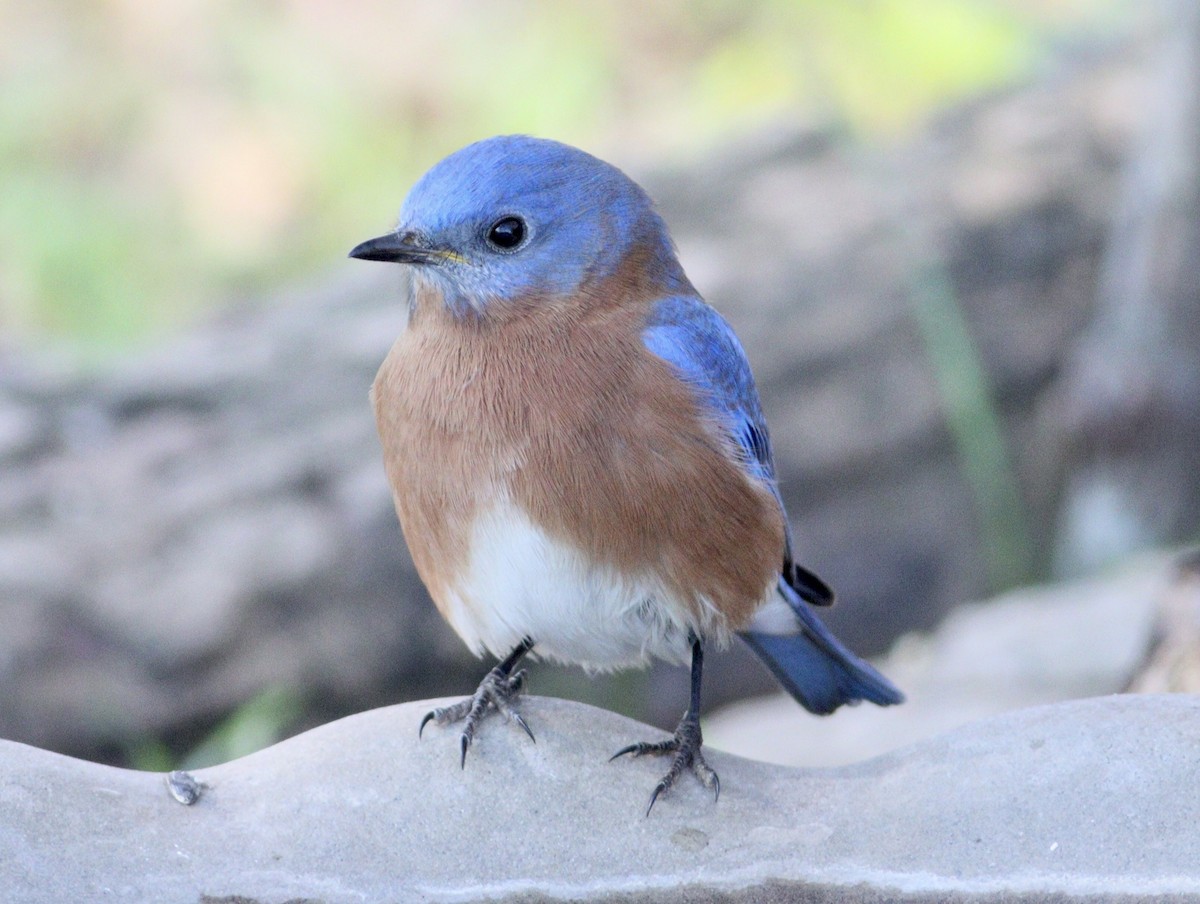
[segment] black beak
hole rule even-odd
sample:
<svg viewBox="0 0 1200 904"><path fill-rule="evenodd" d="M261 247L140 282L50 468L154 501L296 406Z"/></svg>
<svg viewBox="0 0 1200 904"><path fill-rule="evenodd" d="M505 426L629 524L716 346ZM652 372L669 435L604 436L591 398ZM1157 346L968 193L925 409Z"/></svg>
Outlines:
<svg viewBox="0 0 1200 904"><path fill-rule="evenodd" d="M426 264L439 262L444 256L427 245L419 234L412 232L391 233L362 242L351 250L348 256L357 259L412 264Z"/></svg>

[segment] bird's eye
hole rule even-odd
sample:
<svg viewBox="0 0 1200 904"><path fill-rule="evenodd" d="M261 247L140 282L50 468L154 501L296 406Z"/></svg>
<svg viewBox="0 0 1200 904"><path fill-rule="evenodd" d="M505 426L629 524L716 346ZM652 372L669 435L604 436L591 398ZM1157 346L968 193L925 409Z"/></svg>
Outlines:
<svg viewBox="0 0 1200 904"><path fill-rule="evenodd" d="M509 216L503 218L492 224L487 233L487 240L495 248L502 250L511 250L519 246L524 239L526 234L525 224L519 217Z"/></svg>

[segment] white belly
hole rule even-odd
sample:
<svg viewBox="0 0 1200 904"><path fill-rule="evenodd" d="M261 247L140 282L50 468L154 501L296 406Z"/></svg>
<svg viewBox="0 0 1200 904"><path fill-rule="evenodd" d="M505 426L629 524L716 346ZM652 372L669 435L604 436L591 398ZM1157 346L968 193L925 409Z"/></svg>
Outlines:
<svg viewBox="0 0 1200 904"><path fill-rule="evenodd" d="M728 632L719 613L703 601L697 618L693 607L674 597L654 574L625 575L608 566L591 564L579 550L548 537L516 506L506 502L480 515L473 526L469 567L447 594L445 612L453 628L476 653L486 650L501 658L526 637L533 638L539 655L597 670L643 664L653 657L675 662L687 662L693 633L723 642Z"/></svg>

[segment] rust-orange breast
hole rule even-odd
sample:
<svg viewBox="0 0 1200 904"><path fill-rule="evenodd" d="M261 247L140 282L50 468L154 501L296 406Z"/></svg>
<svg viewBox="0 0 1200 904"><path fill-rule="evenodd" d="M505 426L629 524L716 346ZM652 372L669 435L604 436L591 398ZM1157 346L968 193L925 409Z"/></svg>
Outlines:
<svg viewBox="0 0 1200 904"><path fill-rule="evenodd" d="M727 629L744 625L777 577L783 550L783 517L771 492L742 473L728 440L702 415L692 391L640 341L649 307L616 287L600 285L582 300L541 300L469 320L454 319L431 293L419 296L407 331L398 339L375 379L373 399L399 518L415 563L439 609L448 616L448 597L470 562L472 530L477 516L503 495L548 534L621 573L653 573L698 615L706 605L723 613Z"/></svg>

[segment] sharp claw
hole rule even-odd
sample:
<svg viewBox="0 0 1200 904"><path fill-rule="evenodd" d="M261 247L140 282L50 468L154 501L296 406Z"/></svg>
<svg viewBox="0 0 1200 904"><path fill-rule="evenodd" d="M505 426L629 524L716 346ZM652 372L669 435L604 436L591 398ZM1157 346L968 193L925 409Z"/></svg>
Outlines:
<svg viewBox="0 0 1200 904"><path fill-rule="evenodd" d="M660 794L667 789L667 785L664 781L660 781L651 796L647 809L645 813L645 817L648 818Z"/></svg>
<svg viewBox="0 0 1200 904"><path fill-rule="evenodd" d="M719 777L705 761L701 752L702 740L697 726L682 723L672 738L662 742L640 742L631 744L619 750L610 757L609 762L626 755L640 756L645 755L672 755L672 761L669 770L656 787L646 811L648 817L660 795L671 789L680 775L690 770L704 787L714 792L714 803L719 799L720 791Z"/></svg>
<svg viewBox="0 0 1200 904"><path fill-rule="evenodd" d="M646 755L660 755L673 752L674 748L671 742L654 743L650 742L635 742L619 750L610 757L609 763L621 756L631 754L635 757Z"/></svg>
<svg viewBox="0 0 1200 904"><path fill-rule="evenodd" d="M424 716L418 728L418 738L422 736L425 727L431 720L442 726L460 722L464 723L460 741L460 768L465 769L465 760L478 725L487 717L489 710L494 710L504 715L507 720L515 719L525 733L536 743L536 739L527 722L513 707L513 701L527 681L524 669L509 675L514 666L533 646L533 640L524 639L505 660L492 669L480 683L473 695L450 706L435 708Z"/></svg>
<svg viewBox="0 0 1200 904"><path fill-rule="evenodd" d="M529 737L536 745L536 739L529 726L520 713L513 711L512 717L525 732Z"/></svg>
<svg viewBox="0 0 1200 904"><path fill-rule="evenodd" d="M639 746L638 744L631 744L624 747L619 750L611 756L608 762L611 762L622 756L636 752Z"/></svg>

